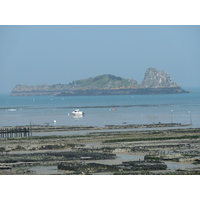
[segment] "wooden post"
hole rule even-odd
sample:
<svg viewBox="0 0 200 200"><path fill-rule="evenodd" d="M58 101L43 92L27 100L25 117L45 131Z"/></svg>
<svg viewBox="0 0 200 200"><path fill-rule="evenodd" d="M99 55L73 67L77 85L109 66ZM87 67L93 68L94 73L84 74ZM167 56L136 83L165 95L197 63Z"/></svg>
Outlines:
<svg viewBox="0 0 200 200"><path fill-rule="evenodd" d="M24 128L23 131L23 136L26 137L26 128Z"/></svg>
<svg viewBox="0 0 200 200"><path fill-rule="evenodd" d="M30 120L30 136L32 136L32 125Z"/></svg>
<svg viewBox="0 0 200 200"><path fill-rule="evenodd" d="M29 138L30 129L28 127L27 131L28 135Z"/></svg>

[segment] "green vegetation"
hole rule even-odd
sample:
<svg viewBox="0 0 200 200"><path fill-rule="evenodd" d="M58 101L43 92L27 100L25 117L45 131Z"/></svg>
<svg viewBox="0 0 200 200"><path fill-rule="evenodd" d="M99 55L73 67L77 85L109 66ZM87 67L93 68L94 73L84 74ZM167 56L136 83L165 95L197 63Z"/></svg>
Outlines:
<svg viewBox="0 0 200 200"><path fill-rule="evenodd" d="M121 89L128 88L137 88L138 86L137 82L135 80L131 79L123 79L123 78L108 74L104 75L102 75L91 78L74 81L73 82L69 84L72 88L77 89L118 89L123 88Z"/></svg>
<svg viewBox="0 0 200 200"><path fill-rule="evenodd" d="M109 140L105 140L104 143L108 143L123 142L129 142L140 141L144 141L159 140L164 140L179 139L193 139L200 138L200 135L184 135L186 136L174 137L164 137L152 138L154 137L150 138L149 137L147 138L131 138L125 139Z"/></svg>

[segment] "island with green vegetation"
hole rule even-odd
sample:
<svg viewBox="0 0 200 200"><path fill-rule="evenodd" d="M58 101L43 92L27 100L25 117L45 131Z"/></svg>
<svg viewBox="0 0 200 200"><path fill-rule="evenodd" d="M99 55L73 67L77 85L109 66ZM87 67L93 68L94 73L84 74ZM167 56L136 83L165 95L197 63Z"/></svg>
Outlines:
<svg viewBox="0 0 200 200"><path fill-rule="evenodd" d="M148 68L145 73L144 78L141 84L138 84L136 80L132 79L127 79L108 74L98 76L74 81L68 84L38 85L34 86L22 85L17 84L10 94L12 96L30 96L44 95L67 96L75 96L110 95L125 95L148 94L166 94L181 93L185 93L188 91L183 90L180 85L172 81L168 73L164 72L165 71L160 71L154 68Z"/></svg>

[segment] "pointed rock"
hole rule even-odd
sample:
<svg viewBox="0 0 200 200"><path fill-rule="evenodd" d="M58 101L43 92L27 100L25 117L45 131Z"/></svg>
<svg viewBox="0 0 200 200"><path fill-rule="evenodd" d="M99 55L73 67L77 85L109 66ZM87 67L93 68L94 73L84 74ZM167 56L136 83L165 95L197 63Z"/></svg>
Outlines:
<svg viewBox="0 0 200 200"><path fill-rule="evenodd" d="M160 71L154 68L148 68L145 73L144 79L141 84L141 87L146 88L162 88L177 87L181 87L178 84L172 81L169 74L164 71Z"/></svg>

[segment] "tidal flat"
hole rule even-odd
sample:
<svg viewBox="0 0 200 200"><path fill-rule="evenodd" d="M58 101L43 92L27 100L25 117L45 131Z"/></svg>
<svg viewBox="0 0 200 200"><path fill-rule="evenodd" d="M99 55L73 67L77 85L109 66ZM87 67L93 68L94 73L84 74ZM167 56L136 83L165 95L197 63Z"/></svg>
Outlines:
<svg viewBox="0 0 200 200"><path fill-rule="evenodd" d="M63 126L54 127L38 126L31 127L32 135L28 137L6 138L0 138L0 175L44 175L48 174L65 175L132 175L169 175L196 175L200 174L200 128L192 128L189 126L178 124L160 124L127 125L98 127L89 127L75 126L71 127ZM51 132L62 132L62 135L52 135ZM33 136L39 132L42 136ZM78 135L72 133L78 130ZM151 130L147 128L156 128Z"/></svg>

